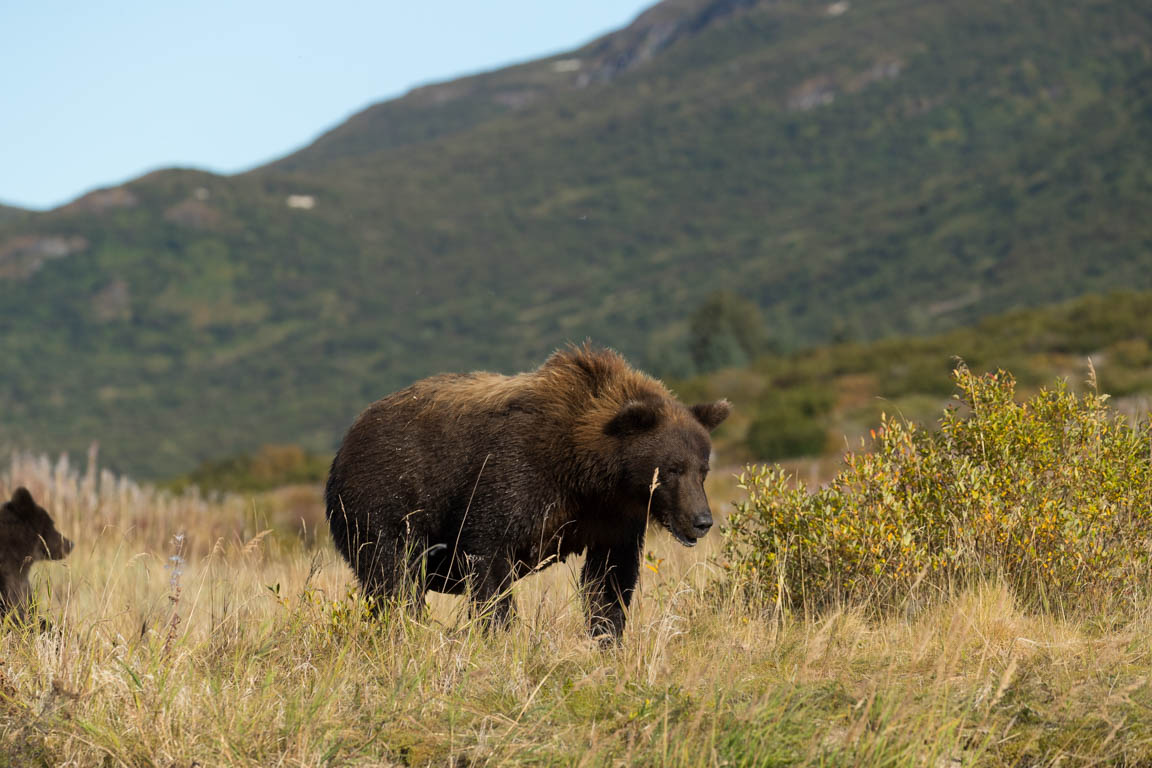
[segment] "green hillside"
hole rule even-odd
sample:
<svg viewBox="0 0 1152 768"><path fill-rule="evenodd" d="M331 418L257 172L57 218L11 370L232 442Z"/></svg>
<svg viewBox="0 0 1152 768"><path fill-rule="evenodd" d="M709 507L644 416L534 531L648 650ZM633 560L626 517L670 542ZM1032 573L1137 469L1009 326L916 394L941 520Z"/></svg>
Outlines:
<svg viewBox="0 0 1152 768"><path fill-rule="evenodd" d="M1092 295L1055 305L986 317L974 326L925 337L890 338L869 342L852 342L815 347L788 354L765 355L744 366L725 369L676 383L677 391L688 400L730 397L738 407L717 435L717 448L726 463L779 460L820 455L839 457L849 448L859 448L859 440L881 424L881 413L933 425L956 391L952 373L961 359L975 372L1009 371L1019 383L1019 395L1030 395L1063 377L1074 392L1090 389L1094 377L1097 390L1110 396L1110 403L1136 423L1152 417L1152 292L1117 292L1102 296Z"/></svg>
<svg viewBox="0 0 1152 768"><path fill-rule="evenodd" d="M145 475L173 475L206 460L284 441L326 451L364 403L414 378L438 370L527 368L563 341L591 336L644 363L651 351L680 343L690 312L715 290L735 290L759 304L774 339L787 346L945 330L1000 311L1116 288L1152 289L1152 14L1137 0L1080 3L883 0L838 3L677 0L656 6L630 27L570 53L424 89L355 116L298 154L235 178L178 170L155 173L48 213L0 220L0 442L38 449L79 451L99 437L103 456L118 468Z"/></svg>
<svg viewBox="0 0 1152 768"><path fill-rule="evenodd" d="M974 326L932 335L824 345L786 353L763 354L747 363L669 382L682 399L692 402L729 398L736 405L733 413L713 437L720 463L726 467L753 462L785 462L809 475L838 469L844 450L860 448L860 440L881 426L881 414L908 419L931 428L957 392L953 371L961 360L975 373L1008 371L1017 382L1019 397L1031 396L1064 378L1071 392L1089 391L1095 376L1096 390L1135 424L1152 418L1152 292L1117 292L1106 295L1091 295L1058 304L986 317ZM266 445L251 454L213 459L172 482L177 487L193 484L212 490L258 491L298 483L323 483L332 451L309 455L296 446ZM720 351L728 346L722 333L698 340Z"/></svg>
<svg viewBox="0 0 1152 768"><path fill-rule="evenodd" d="M0 223L13 222L23 219L29 216L29 212L23 209L0 204Z"/></svg>

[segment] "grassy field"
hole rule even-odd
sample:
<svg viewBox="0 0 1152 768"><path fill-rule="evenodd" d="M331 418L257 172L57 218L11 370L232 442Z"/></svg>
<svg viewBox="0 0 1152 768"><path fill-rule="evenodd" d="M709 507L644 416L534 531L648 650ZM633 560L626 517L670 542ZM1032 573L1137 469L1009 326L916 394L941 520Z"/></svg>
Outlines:
<svg viewBox="0 0 1152 768"><path fill-rule="evenodd" d="M306 491L246 499L167 495L125 480L35 459L16 457L0 478L0 492L24 483L55 513L61 530L78 542L69 560L34 570L37 593L52 629L37 633L10 627L0 633L0 765L295 766L332 765L1010 765L1145 764L1152 759L1152 611L1138 611L1123 618L1027 615L1007 589L994 583L955 593L920 615L870 620L848 609L811 616L751 610L722 587L718 533L688 551L660 532L650 536L650 557L622 645L604 652L585 637L574 585L579 568L571 562L525 580L517 586L519 615L511 631L489 635L470 623L457 600L434 595L429 614L376 620L365 617L350 574L321 534L310 547L299 519L315 515ZM711 490L718 502L735 494L730 477Z"/></svg>

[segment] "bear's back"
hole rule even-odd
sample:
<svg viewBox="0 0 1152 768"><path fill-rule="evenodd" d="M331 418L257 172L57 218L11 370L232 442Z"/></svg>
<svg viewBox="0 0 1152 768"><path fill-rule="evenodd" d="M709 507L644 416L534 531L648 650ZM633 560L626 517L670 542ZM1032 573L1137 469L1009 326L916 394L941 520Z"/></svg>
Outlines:
<svg viewBox="0 0 1152 768"><path fill-rule="evenodd" d="M403 514L419 509L432 513L461 506L482 470L487 478L510 477L509 466L523 464L530 440L535 439L537 414L526 403L524 382L521 378L485 373L439 375L422 380L371 404L352 424L333 462L326 491L329 514L335 509L391 510Z"/></svg>
<svg viewBox="0 0 1152 768"><path fill-rule="evenodd" d="M604 460L613 450L613 442L603 433L607 424L625 403L634 400L673 402L670 393L659 382L631 368L617 353L584 346L559 350L538 369L512 376L483 372L438 375L423 379L370 405L352 424L333 462L328 485L330 510L337 493L352 494L388 481L399 505L409 507L422 501L414 485L435 482L439 492L454 482L472 482L482 460L487 468L533 476L534 483L554 480L561 485L586 488L604 474Z"/></svg>

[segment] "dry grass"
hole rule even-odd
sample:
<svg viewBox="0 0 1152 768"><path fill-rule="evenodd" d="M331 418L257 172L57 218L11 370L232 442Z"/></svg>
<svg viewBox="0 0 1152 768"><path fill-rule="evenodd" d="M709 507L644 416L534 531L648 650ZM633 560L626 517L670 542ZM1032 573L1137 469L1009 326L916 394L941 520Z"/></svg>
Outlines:
<svg viewBox="0 0 1152 768"><path fill-rule="evenodd" d="M869 622L850 610L814 617L760 615L726 596L708 559L718 550L718 535L694 550L682 549L663 533L650 536L652 557L620 648L604 652L586 638L574 590L578 564L560 565L517 585L519 617L510 632L488 635L469 624L457 600L435 595L428 615L368 619L353 596L352 576L325 542L309 549L265 501L168 496L110 476L96 477L43 461L18 458L0 480L0 491L26 483L79 545L67 562L38 566L34 577L49 631L0 630L0 766L51 765L550 765L1012 765L1135 764L1152 762L1151 612L1116 626L1105 618L1079 619L1026 615L1005 588L990 584L914 618Z"/></svg>

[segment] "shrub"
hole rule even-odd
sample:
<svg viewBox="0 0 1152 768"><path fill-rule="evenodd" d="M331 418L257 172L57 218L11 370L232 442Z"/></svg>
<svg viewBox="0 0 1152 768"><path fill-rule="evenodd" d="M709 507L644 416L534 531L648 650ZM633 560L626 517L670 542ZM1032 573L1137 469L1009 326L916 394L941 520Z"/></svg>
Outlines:
<svg viewBox="0 0 1152 768"><path fill-rule="evenodd" d="M192 472L172 482L171 486L179 490L193 484L204 490L229 491L262 491L293 484L324 482L331 457L314 454L295 444L266 444L252 454L237 456L203 463Z"/></svg>
<svg viewBox="0 0 1152 768"><path fill-rule="evenodd" d="M764 322L756 304L733 293L721 291L714 293L694 312L689 321L688 347L696 372L704 373L728 367L745 365L751 360L767 351L769 344L766 337Z"/></svg>
<svg viewBox="0 0 1152 768"><path fill-rule="evenodd" d="M798 391L774 396L761 405L749 427L747 443L754 455L762 460L771 461L801 456L818 455L824 453L827 440L827 415L833 404L833 397L828 391L806 388Z"/></svg>
<svg viewBox="0 0 1152 768"><path fill-rule="evenodd" d="M1092 392L1078 397L1061 384L1019 404L1014 400L1015 380L1004 371L978 376L962 366L953 371L960 403L945 410L938 431L926 431L907 421L884 418L869 452L847 455L841 472L829 485L809 492L773 466L749 466L738 478L747 495L726 523L725 565L738 584L754 588L780 605L818 607L840 603L856 603L883 610L981 579L1003 578L1024 601L1036 607L1069 606L1134 601L1146 583L1152 549L1152 477L1148 425L1134 427L1107 405L1107 396Z"/></svg>

